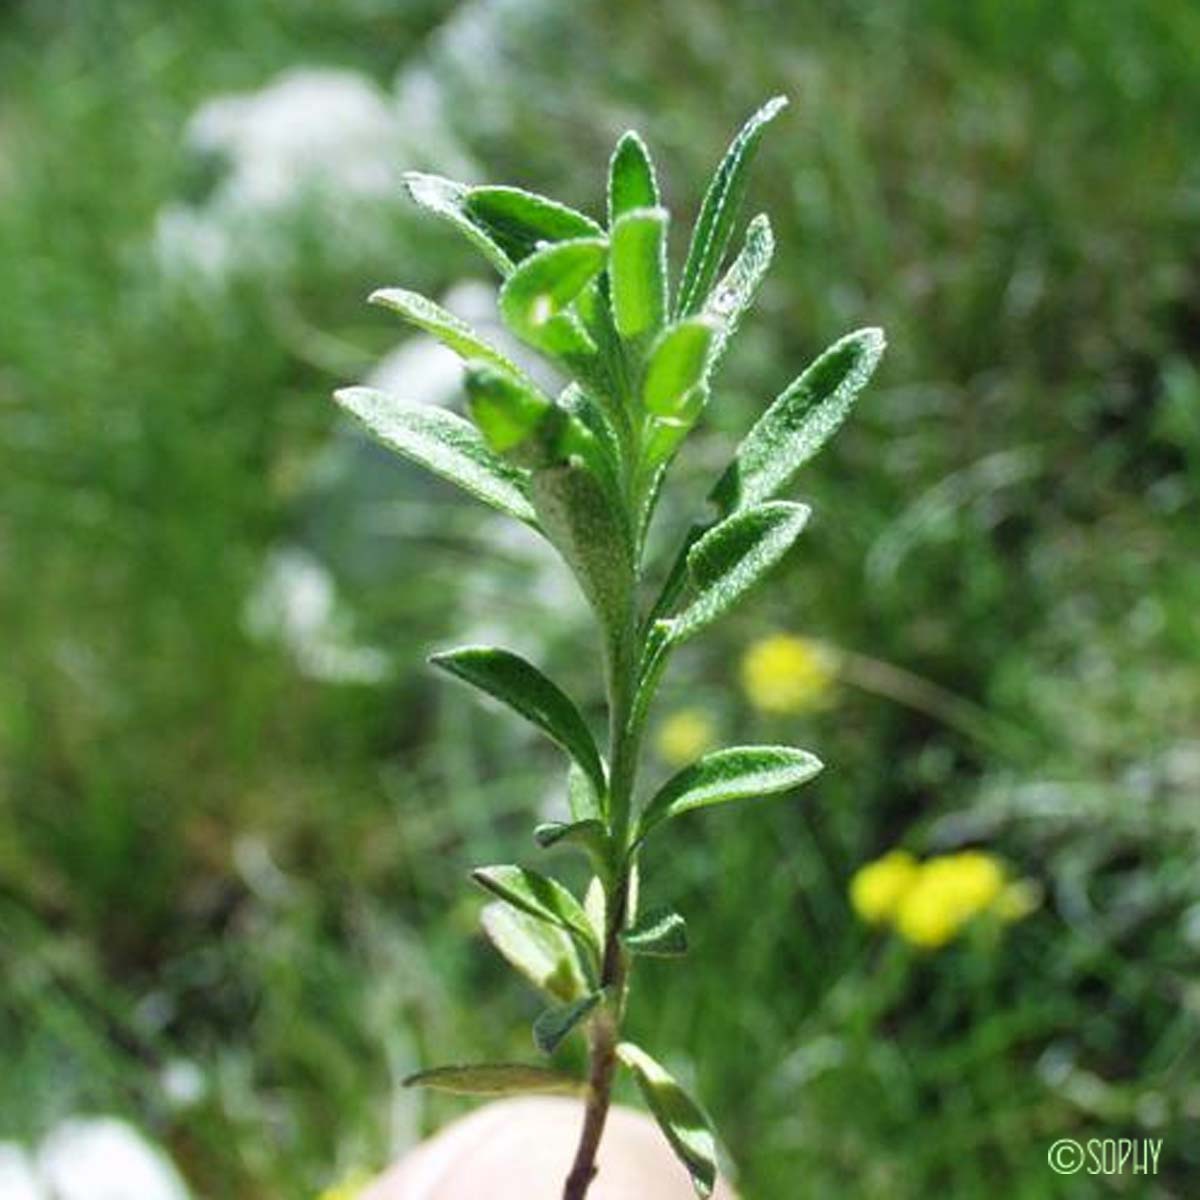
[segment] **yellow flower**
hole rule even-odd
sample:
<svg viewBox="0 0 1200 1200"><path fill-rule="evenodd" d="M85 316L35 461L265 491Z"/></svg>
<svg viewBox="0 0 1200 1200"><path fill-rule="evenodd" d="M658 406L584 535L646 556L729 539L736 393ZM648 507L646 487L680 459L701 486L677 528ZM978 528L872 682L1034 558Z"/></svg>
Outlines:
<svg viewBox="0 0 1200 1200"><path fill-rule="evenodd" d="M966 923L995 904L1006 886L1004 871L997 859L981 851L970 850L933 858L923 864L911 889L902 900L896 912L896 926L901 935L915 945L934 949L951 940Z"/></svg>
<svg viewBox="0 0 1200 1200"><path fill-rule="evenodd" d="M915 883L902 899L895 914L896 928L903 937L913 945L927 949L936 949L948 943L959 931L960 920L937 873L931 873L926 865L920 869Z"/></svg>
<svg viewBox="0 0 1200 1200"><path fill-rule="evenodd" d="M861 867L851 879L850 896L853 907L862 920L870 924L879 924L892 917L900 901L913 885L918 874L918 866L912 855L905 850L895 849L876 860Z"/></svg>
<svg viewBox="0 0 1200 1200"><path fill-rule="evenodd" d="M984 851L970 850L933 857L919 864L904 850L894 850L859 869L850 884L850 899L860 918L872 925L890 921L901 935L913 945L931 950L947 944L974 918L987 912L1005 921L1017 921L1032 912L1040 901L1040 892L1029 880L1010 881L1000 860Z"/></svg>
<svg viewBox="0 0 1200 1200"><path fill-rule="evenodd" d="M749 700L757 708L767 713L794 714L820 706L826 699L836 676L836 662L831 652L812 640L788 634L776 634L758 640L747 649L741 663L742 685Z"/></svg>
<svg viewBox="0 0 1200 1200"><path fill-rule="evenodd" d="M690 764L712 746L715 740L715 727L709 716L700 708L685 708L672 713L659 727L656 734L655 747L660 757L669 765L681 767Z"/></svg>
<svg viewBox="0 0 1200 1200"><path fill-rule="evenodd" d="M362 1170L355 1170L338 1183L326 1189L318 1196L317 1200L355 1200L363 1192L370 1180L370 1176Z"/></svg>

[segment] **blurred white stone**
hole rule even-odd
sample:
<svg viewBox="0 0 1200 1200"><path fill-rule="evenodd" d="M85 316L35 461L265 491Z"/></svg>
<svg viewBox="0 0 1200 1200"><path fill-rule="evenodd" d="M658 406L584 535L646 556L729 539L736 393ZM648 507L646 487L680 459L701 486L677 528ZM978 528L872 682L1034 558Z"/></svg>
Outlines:
<svg viewBox="0 0 1200 1200"><path fill-rule="evenodd" d="M326 568L310 553L297 547L285 547L270 554L257 586L247 601L244 616L245 627L254 638L278 641L287 647L304 675L326 682L368 684L380 682L391 672L391 657L377 648L357 644L351 639L348 615L339 607L334 580Z"/></svg>
<svg viewBox="0 0 1200 1200"><path fill-rule="evenodd" d="M161 1150L151 1144L129 1124L111 1117L73 1118L58 1125L43 1141L37 1152L38 1173L54 1200L188 1200L188 1191L179 1174Z"/></svg>
<svg viewBox="0 0 1200 1200"><path fill-rule="evenodd" d="M3 1142L0 1146L0 1200L48 1200L47 1194L36 1175L34 1163L24 1149L15 1143Z"/></svg>
<svg viewBox="0 0 1200 1200"><path fill-rule="evenodd" d="M393 194L398 182L398 125L390 99L365 76L348 70L299 68L288 71L256 92L210 98L193 116L184 135L189 148L203 155L224 159L230 167L216 192L222 205L260 210L286 205L306 188L329 186L343 194L383 197Z"/></svg>
<svg viewBox="0 0 1200 1200"><path fill-rule="evenodd" d="M167 1061L161 1069L159 1077L160 1086L168 1102L176 1109L185 1109L193 1107L203 1099L208 1089L207 1080L203 1071L194 1061L178 1058Z"/></svg>
<svg viewBox="0 0 1200 1200"><path fill-rule="evenodd" d="M440 102L412 85L398 101L364 75L350 70L299 66L283 73L256 91L213 96L194 113L184 132L185 150L198 162L211 163L217 176L211 192L197 204L176 203L163 208L156 221L155 242L160 261L167 269L216 277L248 254L257 260L282 253L279 216L303 203L320 205L322 222L341 237L367 231L352 215L363 202L392 203L399 198L402 169L410 165L446 159L458 168L466 164L439 117Z"/></svg>

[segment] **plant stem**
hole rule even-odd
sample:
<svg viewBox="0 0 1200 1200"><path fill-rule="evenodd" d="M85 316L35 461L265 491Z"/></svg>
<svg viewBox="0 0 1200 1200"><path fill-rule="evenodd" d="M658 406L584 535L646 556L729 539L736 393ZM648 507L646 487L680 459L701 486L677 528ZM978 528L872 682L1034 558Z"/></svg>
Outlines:
<svg viewBox="0 0 1200 1200"><path fill-rule="evenodd" d="M605 935L600 984L609 994L589 1024L589 1078L583 1126L571 1169L564 1184L563 1200L583 1200L597 1172L596 1158L609 1111L628 970L627 958L619 936L625 925L630 891L630 872L626 856L633 789L636 777L640 722L633 719L634 698L642 647L632 603L628 621L613 643L608 666L610 738L610 767L608 815L612 842L618 863L605 896Z"/></svg>

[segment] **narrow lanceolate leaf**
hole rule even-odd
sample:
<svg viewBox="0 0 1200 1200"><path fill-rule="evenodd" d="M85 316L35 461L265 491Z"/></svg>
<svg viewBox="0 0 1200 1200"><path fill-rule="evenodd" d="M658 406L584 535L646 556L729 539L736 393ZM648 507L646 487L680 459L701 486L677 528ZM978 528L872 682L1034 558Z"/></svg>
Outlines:
<svg viewBox="0 0 1200 1200"><path fill-rule="evenodd" d="M509 454L525 443L546 424L554 410L552 402L534 385L488 363L473 360L467 364L464 381L470 415L491 450L502 455Z"/></svg>
<svg viewBox="0 0 1200 1200"><path fill-rule="evenodd" d="M576 999L585 994L587 987L571 937L559 927L546 923L504 903L496 902L485 906L481 914L481 921L485 934L501 955L536 987L556 999L565 1002Z"/></svg>
<svg viewBox="0 0 1200 1200"><path fill-rule="evenodd" d="M777 496L838 429L879 363L886 344L882 330L870 328L848 334L823 353L783 392L746 435L729 466L713 490L712 499L724 513L732 512Z"/></svg>
<svg viewBox="0 0 1200 1200"><path fill-rule="evenodd" d="M598 791L590 776L576 762L572 761L568 770L566 785L568 805L573 821L577 822L593 818L600 818L603 814L603 792Z"/></svg>
<svg viewBox="0 0 1200 1200"><path fill-rule="evenodd" d="M687 412L689 397L704 381L707 360L715 329L714 323L705 318L693 318L676 323L664 331L650 352L642 388L642 401L647 412L662 419L683 419Z"/></svg>
<svg viewBox="0 0 1200 1200"><path fill-rule="evenodd" d="M662 208L642 208L628 211L616 220L611 233L609 272L612 310L617 330L623 338L632 339L653 334L665 321L667 310L667 279L666 240L668 213Z"/></svg>
<svg viewBox="0 0 1200 1200"><path fill-rule="evenodd" d="M779 563L790 549L805 526L810 510L806 505L782 501L772 501L736 513L711 529L694 544L687 557L689 573L695 592L694 600L680 613L664 623L667 639L674 645L691 637L731 609Z"/></svg>
<svg viewBox="0 0 1200 1200"><path fill-rule="evenodd" d="M599 237L555 243L537 251L524 260L503 286L499 295L499 309L506 323L517 336L539 350L564 358L587 356L594 351L594 344L575 315L566 310L603 268L607 259L607 242Z"/></svg>
<svg viewBox="0 0 1200 1200"><path fill-rule="evenodd" d="M374 291L369 298L369 303L385 308L398 314L406 321L432 335L465 360L483 361L499 368L515 378L525 378L521 369L506 356L483 340L470 326L428 298L417 293L402 288L385 288Z"/></svg>
<svg viewBox="0 0 1200 1200"><path fill-rule="evenodd" d="M566 842L581 845L595 860L604 862L608 848L608 837L606 828L600 819L588 818L580 821L564 822L547 822L539 824L534 831L534 839L540 847L547 848Z"/></svg>
<svg viewBox="0 0 1200 1200"><path fill-rule="evenodd" d="M471 877L483 888L515 908L540 920L559 927L579 937L595 952L598 948L590 923L583 908L571 893L556 881L536 872L511 865L502 865L475 869Z"/></svg>
<svg viewBox="0 0 1200 1200"><path fill-rule="evenodd" d="M416 172L409 172L404 175L405 186L415 203L450 223L482 252L503 276L509 275L513 268L513 261L485 229L465 211L465 198L470 189L463 185L442 177Z"/></svg>
<svg viewBox="0 0 1200 1200"><path fill-rule="evenodd" d="M610 162L608 193L608 214L610 230L622 215L635 209L656 207L659 203L659 191L654 167L647 148L639 134L632 130L627 132L619 139Z"/></svg>
<svg viewBox="0 0 1200 1200"><path fill-rule="evenodd" d="M699 311L719 270L734 228L747 185L749 167L765 127L787 104L786 97L778 96L767 102L745 124L729 148L708 189L692 235L676 306L677 315L686 316Z"/></svg>
<svg viewBox="0 0 1200 1200"><path fill-rule="evenodd" d="M552 1054L571 1031L579 1025L604 998L604 991L596 991L567 1004L548 1009L538 1016L533 1026L533 1039L536 1047L546 1054Z"/></svg>
<svg viewBox="0 0 1200 1200"><path fill-rule="evenodd" d="M571 464L535 471L531 480L531 495L541 527L573 571L583 591L610 635L616 632L626 618L633 581L631 538L622 516L611 503L608 494L594 476L582 467Z"/></svg>
<svg viewBox="0 0 1200 1200"><path fill-rule="evenodd" d="M386 393L363 387L350 387L334 393L338 403L366 426L381 443L455 484L495 508L536 527L536 516L528 497L527 476L492 453L475 427L455 414L434 406L408 403Z"/></svg>
<svg viewBox="0 0 1200 1200"><path fill-rule="evenodd" d="M648 910L620 934L621 941L631 953L644 956L659 957L677 957L686 954L688 947L686 924L683 917L669 908L659 907Z"/></svg>
<svg viewBox="0 0 1200 1200"><path fill-rule="evenodd" d="M403 1081L404 1087L420 1087L459 1095L478 1096L500 1096L529 1093L578 1094L585 1090L582 1082L559 1072L534 1065L509 1063L446 1066L427 1070L410 1076Z"/></svg>
<svg viewBox="0 0 1200 1200"><path fill-rule="evenodd" d="M648 803L639 820L637 838L638 842L660 823L693 809L738 800L763 797L790 790L808 781L822 769L822 763L812 753L787 747L762 746L730 748L706 755L671 778Z"/></svg>
<svg viewBox="0 0 1200 1200"><path fill-rule="evenodd" d="M468 217L484 229L514 263L519 263L538 248L541 243L599 236L603 234L601 226L590 218L563 204L516 187L488 185L469 188L462 204Z"/></svg>
<svg viewBox="0 0 1200 1200"><path fill-rule="evenodd" d="M644 1099L675 1153L685 1166L699 1195L705 1198L712 1193L717 1174L715 1141L708 1119L699 1107L664 1068L635 1044L623 1043L618 1046L618 1057L632 1071Z"/></svg>
<svg viewBox="0 0 1200 1200"><path fill-rule="evenodd" d="M709 357L708 372L712 374L722 359L744 315L756 296L772 260L774 249L774 240L769 221L765 214L759 214L750 223L742 249L727 272L714 288L704 306L703 314L718 324Z"/></svg>
<svg viewBox="0 0 1200 1200"><path fill-rule="evenodd" d="M602 791L605 785L604 769L592 735L574 703L550 680L528 661L509 651L481 646L471 646L436 654L429 659L432 664L500 700L544 732L564 749L587 773L596 788Z"/></svg>

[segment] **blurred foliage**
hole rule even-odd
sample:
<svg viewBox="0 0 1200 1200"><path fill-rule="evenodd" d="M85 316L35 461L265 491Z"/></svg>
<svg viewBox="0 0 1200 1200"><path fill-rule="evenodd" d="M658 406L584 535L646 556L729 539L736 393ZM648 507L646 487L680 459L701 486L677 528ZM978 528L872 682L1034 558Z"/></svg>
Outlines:
<svg viewBox="0 0 1200 1200"><path fill-rule="evenodd" d="M595 655L557 581L481 519L390 467L362 502L384 533L314 481L339 426L327 393L373 362L395 329L359 302L379 282L439 291L475 269L468 254L395 202L361 243L295 213L282 232L296 253L196 288L167 277L152 250L156 214L196 185L182 135L189 114L212 93L256 88L298 63L356 67L385 89L406 65L437 81L452 130L481 171L595 208L603 181L588 171L627 124L645 131L674 198L692 196L733 125L766 93L788 91L795 106L763 151L749 205L771 209L780 253L702 437L680 466L699 494L739 429L827 342L854 325L884 324L891 346L881 382L801 485L817 514L786 588L677 665L659 711L703 708L717 735L812 745L832 768L804 797L739 818L688 821L669 899L696 913L690 987L645 967L632 1023L710 1103L747 1196L1082 1196L1048 1170L1044 1152L1057 1136L1162 1136L1164 1173L1136 1195L1187 1195L1197 1162L1200 894L1195 868L1200 787L1200 145L1200 8L1180 0L1098 5L1087 0L846 0L818 5L704 0L464 3L288 0L190 5L19 0L0 7L0 943L0 1134L33 1138L68 1111L121 1110L165 1139L201 1196L302 1196L401 1147L454 1107L418 1108L394 1083L418 1062L522 1052L533 1002L483 949L460 880L469 862L534 854L517 835L542 800L540 750L473 718L470 700L427 680L418 650L475 620L511 621L514 594L547 598L534 649L576 695L598 699ZM1046 888L1043 907L1017 925L920 955L858 923L846 895L854 870L898 843L922 856L980 844ZM284 648L248 635L242 613L271 551L293 541L321 549L354 602L358 621L403 667L383 686L332 684L305 676ZM757 711L738 688L741 654L773 629L819 639L839 663L833 699L800 715ZM434 531L449 511L482 553L452 552ZM199 1066L205 1088L185 1100L172 1083L180 1060ZM716 876L722 903L694 904Z"/></svg>

